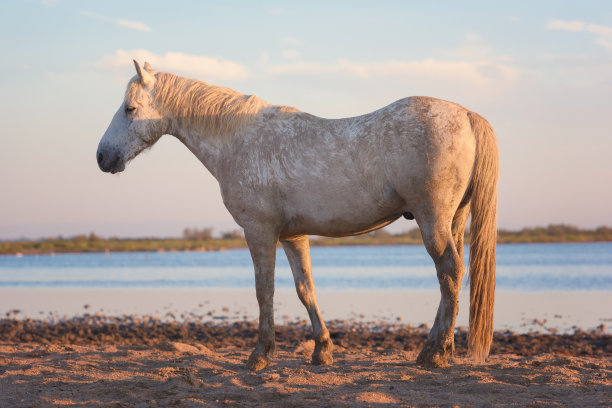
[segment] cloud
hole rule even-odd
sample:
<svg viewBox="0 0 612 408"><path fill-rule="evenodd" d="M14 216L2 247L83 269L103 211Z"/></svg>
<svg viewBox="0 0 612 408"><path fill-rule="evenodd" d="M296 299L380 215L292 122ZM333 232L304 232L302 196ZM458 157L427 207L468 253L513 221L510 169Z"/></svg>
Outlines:
<svg viewBox="0 0 612 408"><path fill-rule="evenodd" d="M570 21L556 20L552 20L547 23L546 28L554 30L558 30L578 32L583 31L585 26L585 23L581 21Z"/></svg>
<svg viewBox="0 0 612 408"><path fill-rule="evenodd" d="M597 44L607 49L612 52L612 41L604 39L605 38L598 38L596 41Z"/></svg>
<svg viewBox="0 0 612 408"><path fill-rule="evenodd" d="M327 64L315 63L310 63L301 61L285 64L280 64L269 66L268 71L275 74L319 74L342 73L347 73L351 75L364 78L370 76L370 71L369 66L372 65L355 63L345 60L338 60L334 63Z"/></svg>
<svg viewBox="0 0 612 408"><path fill-rule="evenodd" d="M193 75L205 80L212 78L222 80L239 80L248 78L250 75L249 70L244 66L235 62L217 58L204 56L192 55L179 52L168 52L164 54L157 54L147 50L141 49L135 50L117 50L113 55L104 57L97 63L98 67L105 69L115 69L133 65L132 60L137 60L141 63L148 62L156 69L161 71L178 72L189 75Z"/></svg>
<svg viewBox="0 0 612 408"><path fill-rule="evenodd" d="M547 29L570 31L575 32L587 32L603 36L612 36L612 27L605 26L594 24L587 24L581 21L570 21L556 20L552 20L547 23Z"/></svg>
<svg viewBox="0 0 612 408"><path fill-rule="evenodd" d="M275 74L340 74L363 78L396 76L410 78L425 78L435 80L445 80L469 82L475 85L489 85L495 83L502 83L513 82L519 78L520 74L518 69L508 64L502 59L482 59L474 61L464 60L441 60L431 58L415 61L403 61L399 60L368 63L362 63L341 59L329 64L309 63L301 61L291 63L268 66L268 71Z"/></svg>
<svg viewBox="0 0 612 408"><path fill-rule="evenodd" d="M105 16L88 11L82 11L81 15L103 21L110 22L121 27L141 31L151 31L150 27L143 23L138 21L132 21L123 19L119 19Z"/></svg>
<svg viewBox="0 0 612 408"><path fill-rule="evenodd" d="M496 55L495 50L483 41L481 37L473 33L469 33L464 36L460 47L443 52L436 57L414 60L394 60L363 62L359 62L346 59L338 59L332 62L322 63L303 61L300 53L288 50L283 52L283 56L290 61L266 65L263 69L272 74L289 75L338 75L364 79L393 77L400 80L403 78L412 81L433 83L440 82L462 84L480 87L493 87L497 88L518 81L521 76L521 72L512 62L512 58Z"/></svg>
<svg viewBox="0 0 612 408"><path fill-rule="evenodd" d="M590 24L586 26L586 31L597 34L603 36L612 36L612 27L598 25L592 24Z"/></svg>
<svg viewBox="0 0 612 408"><path fill-rule="evenodd" d="M284 50L282 53L283 57L287 59L297 59L301 57L301 53L299 51L291 49L287 49L289 50Z"/></svg>
<svg viewBox="0 0 612 408"><path fill-rule="evenodd" d="M595 42L597 44L612 51L611 43L612 39L612 27L594 24L588 24L582 21L550 20L545 27L552 30L558 30L576 32L585 32L597 35Z"/></svg>
<svg viewBox="0 0 612 408"><path fill-rule="evenodd" d="M115 20L116 24L123 27L142 31L150 31L150 27L149 27L143 23L135 21L131 21L119 19Z"/></svg>

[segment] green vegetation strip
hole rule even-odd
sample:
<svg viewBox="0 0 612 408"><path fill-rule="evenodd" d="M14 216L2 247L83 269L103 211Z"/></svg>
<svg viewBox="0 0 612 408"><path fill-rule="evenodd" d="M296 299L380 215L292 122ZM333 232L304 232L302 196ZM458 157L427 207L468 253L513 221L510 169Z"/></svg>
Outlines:
<svg viewBox="0 0 612 408"><path fill-rule="evenodd" d="M202 230L186 229L183 234L183 238L141 238L137 239L101 238L92 233L68 238L61 237L38 240L0 241L0 255L99 252L125 252L148 251L158 252L187 251L215 251L248 247L239 231L223 233L221 238L214 238L210 227ZM553 243L576 242L612 242L612 228L603 226L592 230L588 230L566 225L550 225L546 227L525 228L518 231L498 230L498 243ZM404 233L392 234L384 229L353 237L334 238L314 237L310 241L312 246L371 245L422 245L421 235L417 227ZM469 242L469 230L466 234L466 242Z"/></svg>

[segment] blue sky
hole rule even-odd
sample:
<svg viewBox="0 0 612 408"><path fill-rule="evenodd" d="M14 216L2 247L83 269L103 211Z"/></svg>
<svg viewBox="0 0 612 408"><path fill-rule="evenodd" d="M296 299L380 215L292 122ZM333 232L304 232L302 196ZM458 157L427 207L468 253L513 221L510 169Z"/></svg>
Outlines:
<svg viewBox="0 0 612 408"><path fill-rule="evenodd" d="M1 57L0 62L0 122L3 126L0 154L0 239L62 235L94 232L106 236L177 236L186 227L213 226L217 232L236 228L222 203L215 180L188 150L171 136L164 136L152 150L135 159L122 174L112 176L99 171L95 161L96 146L122 99L126 83L133 74L132 59L147 60L158 70L168 71L255 94L272 103L291 105L325 118L360 115L409 95L427 95L455 101L487 117L497 131L501 159L499 223L503 229L562 222L584 227L612 224L612 101L612 3L605 1L540 1L484 2L340 1L336 2L74 1L7 1L0 4ZM405 220L392 225L392 231L403 231L416 225Z"/></svg>

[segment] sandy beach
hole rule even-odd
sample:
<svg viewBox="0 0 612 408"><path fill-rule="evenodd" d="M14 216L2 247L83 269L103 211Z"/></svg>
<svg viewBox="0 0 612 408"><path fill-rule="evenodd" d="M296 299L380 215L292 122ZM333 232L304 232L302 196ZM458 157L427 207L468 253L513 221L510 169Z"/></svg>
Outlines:
<svg viewBox="0 0 612 408"><path fill-rule="evenodd" d="M495 336L489 360L477 365L466 358L467 290L461 291L456 336L456 356L451 367L429 369L414 364L436 312L440 294L438 290L318 290L319 303L335 346L333 366L314 366L309 363L313 347L306 313L293 288L278 288L275 294L277 353L269 368L255 374L243 367L257 339L257 304L253 288L106 288L50 287L0 287L0 388L0 407L22 407L279 406L612 406L612 297L607 290L537 291L498 290L496 294Z"/></svg>
<svg viewBox="0 0 612 408"><path fill-rule="evenodd" d="M497 298L496 332L489 360L476 366L466 357L467 291L462 292L456 335L456 357L451 367L432 369L416 366L415 359L426 338L440 295L434 291L319 291L320 304L335 345L333 366L314 366L309 363L313 348L307 316L293 290L280 289L275 296L277 351L273 364L259 373L250 372L243 367L257 339L256 303L253 290L227 289L88 289L2 288L0 296L0 386L0 407L77 406L97 407L118 406L418 406L612 406L612 336L610 328L612 300L608 292L519 293L499 291Z"/></svg>
<svg viewBox="0 0 612 408"><path fill-rule="evenodd" d="M612 402L612 336L596 331L578 331L572 335L496 333L491 356L486 362L476 365L466 358L466 337L464 332L456 332L457 353L453 366L428 370L414 364L417 354L426 337L427 329L401 324L367 324L349 320L329 322L330 332L336 346L333 366L314 366L309 363L314 341L309 340L309 325L303 320L280 326L276 330L278 347L274 362L265 370L254 373L245 369L244 364L256 339L256 322L210 323L162 322L159 318L86 316L52 323L33 320L7 319L0 320L0 406L15 407L51 406L143 406L492 406L610 406Z"/></svg>

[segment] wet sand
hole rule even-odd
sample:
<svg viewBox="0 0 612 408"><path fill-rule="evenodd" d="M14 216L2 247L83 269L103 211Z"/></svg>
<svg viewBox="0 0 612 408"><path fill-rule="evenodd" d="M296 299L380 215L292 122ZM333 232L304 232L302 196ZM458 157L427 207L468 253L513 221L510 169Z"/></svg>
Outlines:
<svg viewBox="0 0 612 408"><path fill-rule="evenodd" d="M135 315L153 315L163 319L184 318L197 321L242 320L252 320L257 318L258 309L254 288L234 289L186 288L98 288L0 288L0 317L12 310L19 310L18 317L66 319L86 313L99 313L110 316ZM589 330L594 329L601 325L612 326L612 292L606 291L542 292L519 292L498 290L496 294L495 317L495 330L510 330L519 332L572 333L578 328ZM361 321L409 322L416 325L433 323L440 297L439 290L317 290L318 303L325 321L349 318ZM293 288L277 288L274 297L275 321L280 324L297 319L308 319L307 314ZM468 290L461 290L457 327L468 326Z"/></svg>
<svg viewBox="0 0 612 408"><path fill-rule="evenodd" d="M553 406L612 406L612 336L602 330L580 331L567 335L496 332L491 356L484 364L475 365L466 358L466 334L460 331L456 333L457 356L453 366L429 369L416 366L415 359L426 337L427 329L399 323L366 323L355 320L339 320L328 323L336 347L332 366L312 366L309 361L314 344L310 339L307 321L297 320L277 327L277 355L269 368L256 373L245 370L244 364L256 340L257 323L253 321L227 322L162 321L159 317L115 316L92 315L57 321L6 318L0 321L0 406L143 406L454 406Z"/></svg>

